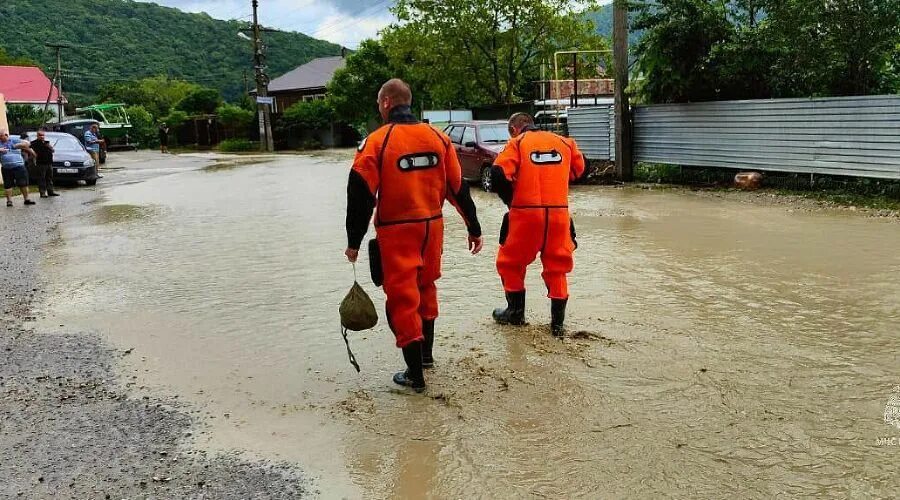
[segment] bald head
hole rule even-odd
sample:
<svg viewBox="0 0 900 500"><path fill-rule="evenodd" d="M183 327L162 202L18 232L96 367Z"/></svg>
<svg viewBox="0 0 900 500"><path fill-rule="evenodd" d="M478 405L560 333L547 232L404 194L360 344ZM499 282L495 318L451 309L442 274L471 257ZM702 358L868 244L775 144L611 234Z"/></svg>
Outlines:
<svg viewBox="0 0 900 500"><path fill-rule="evenodd" d="M412 93L409 85L403 81L395 78L388 81L382 86L378 94L378 102L380 114L385 121L387 121L391 111L394 107L404 105L412 105Z"/></svg>
<svg viewBox="0 0 900 500"><path fill-rule="evenodd" d="M523 132L525 128L534 125L534 120L532 116L527 113L522 112L516 113L511 116L508 122L509 133L514 137L517 136Z"/></svg>

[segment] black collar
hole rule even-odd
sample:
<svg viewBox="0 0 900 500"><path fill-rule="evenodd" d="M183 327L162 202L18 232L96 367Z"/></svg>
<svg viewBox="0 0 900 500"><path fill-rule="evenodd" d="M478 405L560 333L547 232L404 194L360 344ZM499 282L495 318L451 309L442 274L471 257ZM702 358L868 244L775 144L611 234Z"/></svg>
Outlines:
<svg viewBox="0 0 900 500"><path fill-rule="evenodd" d="M410 124L416 124L420 121L412 114L411 106L407 105L400 105L391 109L388 120L389 123Z"/></svg>

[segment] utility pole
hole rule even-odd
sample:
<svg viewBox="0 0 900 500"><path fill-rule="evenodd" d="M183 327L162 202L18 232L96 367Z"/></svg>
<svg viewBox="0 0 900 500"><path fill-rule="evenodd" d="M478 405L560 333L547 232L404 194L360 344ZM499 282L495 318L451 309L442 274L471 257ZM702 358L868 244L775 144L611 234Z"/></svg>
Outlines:
<svg viewBox="0 0 900 500"><path fill-rule="evenodd" d="M45 112L48 111L50 99L54 85L56 85L57 91L57 123L62 123L64 116L62 75L61 62L61 49L66 48L70 48L70 46L66 44L52 43L46 43L45 46L55 49L56 53L57 65L55 74L51 84L44 110Z"/></svg>
<svg viewBox="0 0 900 500"><path fill-rule="evenodd" d="M615 109L615 138L616 144L615 153L616 171L618 179L628 182L633 180L633 170L631 112L626 91L628 84L629 71L628 50L628 0L614 0L613 32L615 80L614 105Z"/></svg>
<svg viewBox="0 0 900 500"><path fill-rule="evenodd" d="M264 47L260 35L260 29L258 21L258 0L252 0L253 20L253 34L254 66L256 74L257 92L257 104L259 117L260 135L260 151L274 151L274 140L273 142L270 108L269 104L263 102L259 102L260 98L268 98L268 90L269 78L265 72L266 67L265 62Z"/></svg>

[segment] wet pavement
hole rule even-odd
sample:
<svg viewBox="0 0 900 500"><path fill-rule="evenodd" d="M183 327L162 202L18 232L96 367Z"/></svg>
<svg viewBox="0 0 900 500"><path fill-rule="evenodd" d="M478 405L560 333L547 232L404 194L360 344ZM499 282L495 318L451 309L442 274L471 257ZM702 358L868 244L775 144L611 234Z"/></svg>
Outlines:
<svg viewBox="0 0 900 500"><path fill-rule="evenodd" d="M482 256L466 254L464 225L448 205L435 367L426 396L413 396L390 385L390 376L402 363L385 322L351 339L363 373L350 367L340 336L337 306L355 276L343 256L345 191L349 153L334 152L311 156L235 157L122 155L121 170L108 173L99 199L85 215L63 219L57 240L47 247L41 271L48 286L33 327L50 335L64 327L95 332L112 347L132 353L120 364L119 377L135 397L175 398L194 409L203 424L190 446L213 453L243 450L246 457L289 461L314 477L324 498L579 498L635 496L886 496L900 485L895 466L900 447L883 445L882 438L900 437L900 429L884 423L885 404L900 381L898 354L900 323L900 223L833 211L792 213L785 207L749 205L682 192L577 186L571 203L579 234L569 319L570 337L562 342L548 337L549 307L537 266L529 270L528 327L517 329L492 325L488 315L503 299L493 265L502 206L492 194L474 193L488 244ZM363 254L358 277L383 312L383 293L372 286Z"/></svg>

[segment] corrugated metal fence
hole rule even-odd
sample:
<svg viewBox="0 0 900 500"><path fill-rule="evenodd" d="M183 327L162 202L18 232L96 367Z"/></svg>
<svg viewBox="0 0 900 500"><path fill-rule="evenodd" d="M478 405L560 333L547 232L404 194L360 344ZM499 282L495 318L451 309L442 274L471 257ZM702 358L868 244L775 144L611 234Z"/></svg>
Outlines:
<svg viewBox="0 0 900 500"><path fill-rule="evenodd" d="M714 167L900 179L900 96L866 96L862 97L737 101L641 106L634 109L635 161L645 162ZM586 156L591 159L612 159L615 155L603 153L602 142L610 140L610 132L600 130L613 124L607 107L570 109L570 134L580 143L587 141ZM578 126L572 128L573 115Z"/></svg>
<svg viewBox="0 0 900 500"><path fill-rule="evenodd" d="M576 139L579 147L588 159L615 159L615 144L614 107L610 105L588 107L570 108L568 112L567 124L570 136Z"/></svg>

